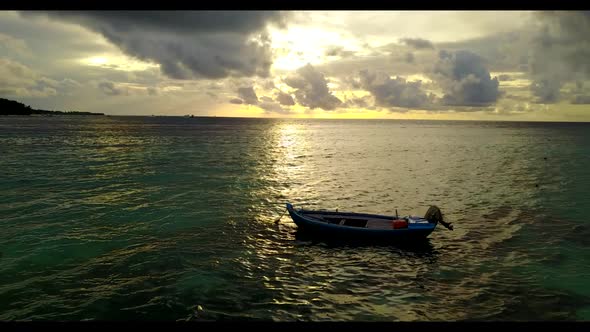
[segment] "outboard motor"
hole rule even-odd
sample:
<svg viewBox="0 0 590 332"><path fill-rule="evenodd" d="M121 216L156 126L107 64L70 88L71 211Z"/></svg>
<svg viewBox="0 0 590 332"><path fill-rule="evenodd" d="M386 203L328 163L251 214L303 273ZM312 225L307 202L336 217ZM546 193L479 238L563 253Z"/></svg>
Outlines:
<svg viewBox="0 0 590 332"><path fill-rule="evenodd" d="M444 221L442 212L441 211L437 206L430 206L430 207L427 211L424 217L426 219L431 223L435 223L435 224L439 223L443 225L445 227L450 230L454 230L453 229L452 223L448 223Z"/></svg>

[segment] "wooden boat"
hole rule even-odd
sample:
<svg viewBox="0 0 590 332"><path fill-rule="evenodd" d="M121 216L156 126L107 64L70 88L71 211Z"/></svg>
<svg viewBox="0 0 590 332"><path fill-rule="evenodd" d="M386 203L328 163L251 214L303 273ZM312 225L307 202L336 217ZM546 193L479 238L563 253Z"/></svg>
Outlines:
<svg viewBox="0 0 590 332"><path fill-rule="evenodd" d="M430 207L424 217L410 216L402 217L362 213L316 210L295 209L291 203L287 203L286 208L295 224L303 231L319 234L332 238L343 237L361 240L369 239L373 240L400 241L423 239L432 233L439 222L452 231L453 225L445 222L439 208L435 206Z"/></svg>

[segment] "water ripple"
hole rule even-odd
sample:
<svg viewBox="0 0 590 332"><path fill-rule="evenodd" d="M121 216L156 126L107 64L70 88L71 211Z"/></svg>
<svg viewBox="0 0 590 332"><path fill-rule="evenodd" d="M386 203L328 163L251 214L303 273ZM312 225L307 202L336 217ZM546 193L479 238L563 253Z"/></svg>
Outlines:
<svg viewBox="0 0 590 332"><path fill-rule="evenodd" d="M577 211L590 203L586 191L588 175L577 166L588 162L583 126L456 122L223 119L145 118L136 117L64 118L0 118L1 170L0 226L0 320L287 320L427 321L436 320L588 320L587 249L590 228ZM438 205L457 228L452 232L439 228L424 242L411 247L356 245L306 237L286 216L274 223L287 200L309 208L346 209L377 213L422 215L431 203Z"/></svg>

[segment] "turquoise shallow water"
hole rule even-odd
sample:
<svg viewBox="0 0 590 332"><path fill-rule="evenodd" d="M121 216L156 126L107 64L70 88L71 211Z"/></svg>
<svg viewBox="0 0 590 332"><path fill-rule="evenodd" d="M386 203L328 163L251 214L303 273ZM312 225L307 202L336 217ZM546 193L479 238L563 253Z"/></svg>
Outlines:
<svg viewBox="0 0 590 332"><path fill-rule="evenodd" d="M380 321L494 320L590 320L590 250L590 222L585 208L590 206L590 124L327 120L280 120L209 118L101 117L1 118L0 126L0 320L222 320L226 319ZM390 246L350 246L312 241L300 235L287 215L278 226L273 223L287 200L309 207L387 214L424 214L430 204L437 204L455 225L455 232L439 227L424 244L413 249Z"/></svg>

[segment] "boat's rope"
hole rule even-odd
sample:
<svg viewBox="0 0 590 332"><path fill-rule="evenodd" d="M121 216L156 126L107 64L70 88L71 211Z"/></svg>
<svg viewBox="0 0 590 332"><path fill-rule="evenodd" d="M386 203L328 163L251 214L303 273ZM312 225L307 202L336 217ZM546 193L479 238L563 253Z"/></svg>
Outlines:
<svg viewBox="0 0 590 332"><path fill-rule="evenodd" d="M281 219L285 214L287 211L287 210L286 208L284 212L283 210L283 212L280 216L280 217L275 220L274 223L277 224L278 224Z"/></svg>

